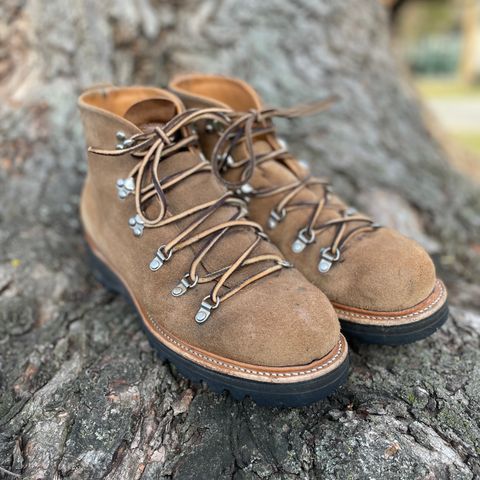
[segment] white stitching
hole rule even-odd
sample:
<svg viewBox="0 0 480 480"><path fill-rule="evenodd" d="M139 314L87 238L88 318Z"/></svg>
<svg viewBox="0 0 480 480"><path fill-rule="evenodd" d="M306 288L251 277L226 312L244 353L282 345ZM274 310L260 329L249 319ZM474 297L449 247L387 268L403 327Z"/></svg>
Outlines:
<svg viewBox="0 0 480 480"><path fill-rule="evenodd" d="M220 361L196 351L184 345L173 338L164 331L151 315L147 312L148 317L156 329L162 336L182 349L194 355L210 362L230 369L237 370L242 372L256 375L278 377L287 377L310 374L320 370L333 363L342 353L343 349L341 339L338 343L338 351L331 359L316 367L308 370L302 371L281 373L267 372L248 369L224 362Z"/></svg>
<svg viewBox="0 0 480 480"><path fill-rule="evenodd" d="M177 345L182 349L192 354L215 364L246 373L262 376L270 376L275 377L307 375L311 373L314 373L330 365L342 354L343 348L341 338L338 343L338 351L331 359L316 367L305 371L289 372L283 374L279 373L273 373L248 369L216 360L187 347L174 339L163 330L151 315L147 312L148 317L158 332L168 340ZM112 268L111 270L121 279L121 277ZM129 294L134 302L135 303L133 295L129 291ZM102 261L107 265L107 261L103 260Z"/></svg>
<svg viewBox="0 0 480 480"><path fill-rule="evenodd" d="M351 317L364 318L376 319L380 320L385 319L392 320L396 320L404 318L409 318L417 316L431 309L442 299L445 292L445 289L442 283L439 283L440 291L437 297L431 304L424 308L418 311L413 313L395 316L371 315L363 314L359 314L354 312L350 312L342 309L338 307L335 308L336 311Z"/></svg>

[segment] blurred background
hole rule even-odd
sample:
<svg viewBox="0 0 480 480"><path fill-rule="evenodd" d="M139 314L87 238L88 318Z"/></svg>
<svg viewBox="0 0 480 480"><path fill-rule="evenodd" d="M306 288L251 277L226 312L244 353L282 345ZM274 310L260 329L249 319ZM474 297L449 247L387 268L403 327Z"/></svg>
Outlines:
<svg viewBox="0 0 480 480"><path fill-rule="evenodd" d="M0 478L45 479L217 479L378 478L389 479L480 479L480 0L59 0L0 0ZM332 178L336 192L366 213L422 243L435 258L440 277L447 282L452 317L438 334L424 342L395 349L355 345L352 349L352 372L349 383L338 395L307 410L272 411L193 388L153 356L127 305L97 285L86 262L78 212L79 196L86 170L84 138L76 107L77 96L85 87L100 83L165 85L173 74L190 71L240 76L257 87L268 105L286 107L335 93L342 99L327 114L278 125L296 154L310 160L315 175Z"/></svg>
<svg viewBox="0 0 480 480"><path fill-rule="evenodd" d="M392 31L395 48L409 70L414 82L430 109L434 114L439 128L446 130L454 141L450 147L456 150L455 155L451 156L457 167L476 181L480 183L480 111L480 0L384 0L383 3L390 9Z"/></svg>

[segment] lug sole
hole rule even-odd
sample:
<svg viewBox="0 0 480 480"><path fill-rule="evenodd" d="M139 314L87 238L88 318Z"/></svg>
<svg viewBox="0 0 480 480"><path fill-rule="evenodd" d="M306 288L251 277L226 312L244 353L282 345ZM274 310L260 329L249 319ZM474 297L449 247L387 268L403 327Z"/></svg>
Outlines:
<svg viewBox="0 0 480 480"><path fill-rule="evenodd" d="M448 303L446 301L441 308L428 317L415 322L398 325L372 325L355 323L345 319L340 319L342 331L347 337L354 338L364 343L387 345L401 345L415 342L425 338L436 332L446 321L449 315Z"/></svg>
<svg viewBox="0 0 480 480"><path fill-rule="evenodd" d="M220 394L225 391L229 392L234 399L241 400L248 396L258 405L274 407L300 407L308 405L327 397L347 380L349 369L349 355L347 354L342 362L335 368L322 375L306 381L283 383L262 382L223 374L204 367L180 355L158 340L146 325L142 315L124 284L112 270L95 254L90 246L86 242L87 257L97 280L109 290L121 295L134 307L143 329L152 347L162 361L167 361L174 365L180 374L194 383L206 383L211 391Z"/></svg>

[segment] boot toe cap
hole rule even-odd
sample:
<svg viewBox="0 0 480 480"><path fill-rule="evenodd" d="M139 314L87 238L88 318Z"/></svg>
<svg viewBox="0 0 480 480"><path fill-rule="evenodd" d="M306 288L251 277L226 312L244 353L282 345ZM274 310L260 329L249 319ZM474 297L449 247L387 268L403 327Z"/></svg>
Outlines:
<svg viewBox="0 0 480 480"><path fill-rule="evenodd" d="M435 267L430 257L424 249L414 241L403 236L393 230L383 228L353 244L345 253L343 262L339 265L331 284L328 294L330 299L337 303L349 306L373 311L388 312L398 311L410 308L420 303L428 297L434 289L436 278Z"/></svg>
<svg viewBox="0 0 480 480"><path fill-rule="evenodd" d="M340 338L340 328L337 316L330 302L322 292L307 281L296 270L288 270L263 282L254 288L246 290L222 305L222 318L217 322L219 344L217 348L225 355L235 360L258 365L280 367L306 365L325 356L335 348Z"/></svg>

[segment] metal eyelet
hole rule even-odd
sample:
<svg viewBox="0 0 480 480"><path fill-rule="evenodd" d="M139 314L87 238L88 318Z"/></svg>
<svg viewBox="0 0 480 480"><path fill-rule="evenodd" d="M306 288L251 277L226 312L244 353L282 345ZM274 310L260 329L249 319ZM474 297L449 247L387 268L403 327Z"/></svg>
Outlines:
<svg viewBox="0 0 480 480"><path fill-rule="evenodd" d="M199 324L204 323L209 317L212 311L218 307L220 303L220 299L218 297L216 303L211 303L212 301L211 296L207 295L202 301L201 305L195 316L195 321Z"/></svg>
<svg viewBox="0 0 480 480"><path fill-rule="evenodd" d="M322 248L320 252L321 256L318 266L319 273L327 273L330 269L333 263L340 259L340 249L337 249L334 255L330 252L332 251L331 247L325 247L327 248Z"/></svg>
<svg viewBox="0 0 480 480"><path fill-rule="evenodd" d="M133 178L134 177L129 177L125 179L118 179L116 182L117 194L120 199L124 199L129 195L134 193L135 186L135 182Z"/></svg>
<svg viewBox="0 0 480 480"><path fill-rule="evenodd" d="M205 124L204 128L206 133L212 133L216 130L215 129L212 121L207 121Z"/></svg>
<svg viewBox="0 0 480 480"><path fill-rule="evenodd" d="M119 150L123 149L124 148L123 143L126 139L126 134L122 131L117 131L116 134L116 138L119 143L116 145L116 149Z"/></svg>
<svg viewBox="0 0 480 480"><path fill-rule="evenodd" d="M254 188L248 183L246 183L239 188L235 190L235 195L243 199L244 201L249 202L251 194L254 192Z"/></svg>
<svg viewBox="0 0 480 480"><path fill-rule="evenodd" d="M158 248L156 253L149 265L150 270L152 271L156 271L160 269L163 265L166 262L171 258L173 254L173 250L171 250L167 253L166 254L164 250L166 245L162 245L162 246Z"/></svg>
<svg viewBox="0 0 480 480"><path fill-rule="evenodd" d="M315 234L312 230L305 227L298 232L297 237L293 243L291 248L294 253L301 253L307 246L315 241ZM309 236L306 235L309 233Z"/></svg>
<svg viewBox="0 0 480 480"><path fill-rule="evenodd" d="M245 195L250 195L254 190L254 189L248 182L240 187L240 191Z"/></svg>
<svg viewBox="0 0 480 480"><path fill-rule="evenodd" d="M184 275L184 276L178 284L173 288L171 292L172 296L177 297L181 296L186 293L188 289L193 288L198 284L199 279L198 274L191 282L189 273L188 273Z"/></svg>
<svg viewBox="0 0 480 480"><path fill-rule="evenodd" d="M282 149L287 150L289 149L288 143L285 138L277 136L277 142L280 146Z"/></svg>
<svg viewBox="0 0 480 480"><path fill-rule="evenodd" d="M134 142L134 140L130 138L127 138L126 134L122 131L117 131L116 134L116 138L119 143L115 146L117 150L122 150L129 147L133 146Z"/></svg>
<svg viewBox="0 0 480 480"><path fill-rule="evenodd" d="M307 170L311 169L310 168L310 164L308 160L304 159L298 159L298 162L301 167Z"/></svg>
<svg viewBox="0 0 480 480"><path fill-rule="evenodd" d="M270 242L271 240L269 236L263 231L259 231L258 230L257 235L265 241Z"/></svg>
<svg viewBox="0 0 480 480"><path fill-rule="evenodd" d="M137 214L135 216L130 218L128 222L131 229L132 229L133 233L136 237L138 237L142 236L144 228L145 228L144 222L142 218Z"/></svg>
<svg viewBox="0 0 480 480"><path fill-rule="evenodd" d="M281 208L283 209L279 213L277 210L273 209L270 213L267 223L269 229L274 229L285 217L287 213L285 208Z"/></svg>
<svg viewBox="0 0 480 480"><path fill-rule="evenodd" d="M222 130L222 123L216 120L207 120L205 123L204 129L206 133L210 133L219 132Z"/></svg>
<svg viewBox="0 0 480 480"><path fill-rule="evenodd" d="M352 216L359 212L358 211L356 208L352 207L349 207L345 209L343 213L344 213L344 216Z"/></svg>
<svg viewBox="0 0 480 480"><path fill-rule="evenodd" d="M221 159L221 170L222 172L226 172L229 168L231 168L235 165L235 161L233 157L231 155L227 155L225 156L220 156L217 158Z"/></svg>

